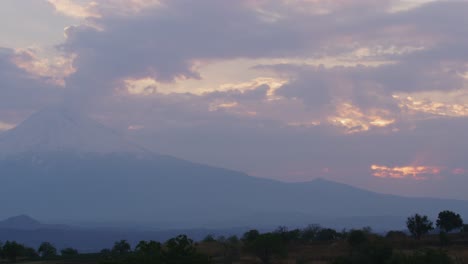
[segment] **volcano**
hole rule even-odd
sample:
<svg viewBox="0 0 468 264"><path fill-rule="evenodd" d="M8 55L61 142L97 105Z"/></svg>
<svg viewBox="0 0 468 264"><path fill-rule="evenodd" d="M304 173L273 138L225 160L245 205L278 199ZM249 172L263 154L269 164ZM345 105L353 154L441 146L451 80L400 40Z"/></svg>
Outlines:
<svg viewBox="0 0 468 264"><path fill-rule="evenodd" d="M299 225L318 223L326 225L345 218L343 225L350 224L356 219L360 226L370 225L377 226L392 220L388 225L403 227L405 218L411 214L420 213L436 216L439 211L452 210L468 217L468 201L402 197L377 193L322 179L300 183L289 183L253 177L241 172L203 165L149 151L90 118L72 111L59 108L49 108L36 113L15 128L0 136L0 199L2 203L0 218L24 214L33 215L39 219L99 222L121 222L146 223L159 228L170 228Z"/></svg>

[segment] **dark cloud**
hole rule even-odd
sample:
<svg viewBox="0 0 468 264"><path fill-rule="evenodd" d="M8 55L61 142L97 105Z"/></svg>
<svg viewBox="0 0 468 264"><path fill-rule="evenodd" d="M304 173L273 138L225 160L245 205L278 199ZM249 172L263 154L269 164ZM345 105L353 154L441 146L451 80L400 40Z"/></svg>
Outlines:
<svg viewBox="0 0 468 264"><path fill-rule="evenodd" d="M103 30L85 26L72 27L67 30L68 40L61 46L65 51L79 55L73 64L79 71L68 79L70 85L90 86L101 87L88 89L105 89L111 82L128 77L143 77L150 76L162 81L171 82L177 77L192 78L201 78L194 68L194 60L206 61L241 58L272 58L309 56L320 50L322 44L333 39L343 23L339 23L332 14L315 16L282 6L284 11L276 18L270 21L248 4L251 1L236 1L222 2L210 0L194 1L177 0L164 2L163 7L150 9L136 17L120 16L109 16L94 20ZM108 82L96 84L96 79Z"/></svg>
<svg viewBox="0 0 468 264"><path fill-rule="evenodd" d="M322 176L382 191L391 184L395 192L425 195L436 186L454 190L447 194L467 198L461 186L466 186L466 178L456 178L448 172L453 168L466 168L467 145L463 140L468 130L466 117L449 118L430 114L408 114L391 95L398 93L412 93L438 91L447 92L467 89L467 80L460 76L467 71L468 22L466 12L468 5L465 1L432 3L403 12L385 12L392 1L371 0L349 1L326 1L330 6L310 6L301 1L266 1L172 0L134 15L107 14L105 9L101 18L93 18L88 21L99 27L75 26L67 30L67 40L59 47L63 52L77 55L73 66L78 70L66 79L67 104L76 104L109 125L125 131L155 151L213 165L243 170L256 175L286 180L305 180ZM164 83L204 78L197 68L197 62L208 63L237 59L262 59L263 65L249 70L259 72L263 71L289 81L271 95L271 87L264 85L227 90L198 93L135 95L116 92L124 79L150 77ZM0 108L37 108L56 99L61 94L43 78L31 75L12 63L13 50L1 50L0 55ZM336 114L337 108L342 102L351 102L360 112L356 115L373 115L372 109L386 110L395 123L389 127L364 129L359 133L344 135L346 131L327 121L329 117ZM432 179L420 184L410 179L401 180L375 179L369 170L372 163L390 167L419 164L443 167L443 185ZM325 61L331 57L350 66L310 66L312 60ZM282 65L267 61L282 58ZM329 12L314 12L313 8L324 9ZM358 49L364 49L364 55L359 55Z"/></svg>
<svg viewBox="0 0 468 264"><path fill-rule="evenodd" d="M292 4L288 6L280 1L271 1L255 5L250 1L231 1L227 3L210 0L196 1L177 0L164 2L162 6L153 7L136 16L110 15L92 19L102 30L86 26L71 27L67 31L68 40L61 46L65 52L78 54L74 64L78 71L67 79L69 87L76 90L74 97L84 96L85 100L106 95L116 87L122 79L129 78L151 77L163 82L171 82L178 78L202 78L195 67L195 62L242 58L308 57L343 54L361 46L366 47L380 46L387 48L405 49L405 45L414 47L425 46L423 51L409 53L378 53L369 55L369 59L392 60L397 63L376 67L353 67L349 69L317 70L307 74L307 78L297 78L281 92L286 96L298 97L315 104L328 104L336 91L330 91L329 86L336 90L336 79L353 83L356 100L364 100L362 93L374 94L382 90L387 96L395 91L450 90L463 88L466 82L458 73L467 70L463 58L466 53L465 44L457 44L460 39L465 39L466 20L462 11L468 4L461 2L428 4L405 12L389 13L384 11L392 2L360 1L352 4L330 4L323 6L312 4L309 8L330 8L331 12L326 14L307 13Z"/></svg>

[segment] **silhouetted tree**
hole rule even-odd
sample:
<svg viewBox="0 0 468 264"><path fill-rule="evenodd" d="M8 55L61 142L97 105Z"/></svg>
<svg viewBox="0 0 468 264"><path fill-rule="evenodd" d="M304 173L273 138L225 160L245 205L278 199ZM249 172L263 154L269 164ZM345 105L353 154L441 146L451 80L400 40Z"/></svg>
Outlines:
<svg viewBox="0 0 468 264"><path fill-rule="evenodd" d="M22 245L14 241L10 242L11 241L7 241L3 246L3 250L2 250L4 257L13 262L16 262L17 258L21 256L24 252L25 247Z"/></svg>
<svg viewBox="0 0 468 264"><path fill-rule="evenodd" d="M53 257L57 255L57 250L51 243L47 242L42 242L44 243L41 243L37 251L42 258L49 258Z"/></svg>
<svg viewBox="0 0 468 264"><path fill-rule="evenodd" d="M136 247L135 248L135 252L134 256L129 259L132 261L127 261L128 263L151 264L155 264L162 263L163 259L163 253L161 243L154 241L140 241Z"/></svg>
<svg viewBox="0 0 468 264"><path fill-rule="evenodd" d="M216 241L216 240L212 234L208 234L208 235L204 237L202 241L205 242L212 242Z"/></svg>
<svg viewBox="0 0 468 264"><path fill-rule="evenodd" d="M443 211L438 214L438 218L436 222L437 227L446 232L449 232L455 229L458 229L463 227L463 221L460 215L455 213L451 211L445 210L447 211Z"/></svg>
<svg viewBox="0 0 468 264"><path fill-rule="evenodd" d="M339 237L339 233L335 230L330 228L325 228L320 230L319 230L316 235L316 240L319 241L331 241L336 239Z"/></svg>
<svg viewBox="0 0 468 264"><path fill-rule="evenodd" d="M318 225L310 225L308 226L302 230L301 235L301 239L308 242L316 240L317 234L322 228Z"/></svg>
<svg viewBox="0 0 468 264"><path fill-rule="evenodd" d="M61 256L64 257L68 258L75 257L79 255L78 250L77 250L73 248L65 248L60 251L61 252Z"/></svg>
<svg viewBox="0 0 468 264"><path fill-rule="evenodd" d="M355 248L367 242L368 241L368 237L366 232L362 230L351 230L348 234L347 240L349 244L352 248Z"/></svg>
<svg viewBox="0 0 468 264"><path fill-rule="evenodd" d="M161 253L162 248L161 243L152 240L148 242L146 241L140 241L138 244L135 248L135 252L149 255L147 254L157 254Z"/></svg>
<svg viewBox="0 0 468 264"><path fill-rule="evenodd" d="M111 259L112 257L112 251L109 249L102 249L99 254L101 258L107 260L107 259Z"/></svg>
<svg viewBox="0 0 468 264"><path fill-rule="evenodd" d="M289 243L294 241L298 241L301 237L301 230L299 229L287 230L289 229L285 226L279 226L274 232L274 233L279 234L282 238L284 242Z"/></svg>
<svg viewBox="0 0 468 264"><path fill-rule="evenodd" d="M131 247L129 243L125 240L122 240L115 242L113 247L112 249L112 253L119 255L124 255L130 252L131 251Z"/></svg>
<svg viewBox="0 0 468 264"><path fill-rule="evenodd" d="M287 239L289 242L293 241L297 241L296 242L300 240L302 235L302 231L299 229L295 229L288 231L287 235Z"/></svg>
<svg viewBox="0 0 468 264"><path fill-rule="evenodd" d="M266 233L260 235L253 240L246 242L245 246L246 250L256 256L265 264L270 264L273 256L279 256L281 257L287 255L287 248L285 243L280 235L276 233Z"/></svg>
<svg viewBox="0 0 468 264"><path fill-rule="evenodd" d="M169 240L165 243L166 251L162 254L164 254L164 260L166 264L201 264L210 263L210 258L202 254L197 253L193 240L189 238L185 235L180 235Z"/></svg>
<svg viewBox="0 0 468 264"><path fill-rule="evenodd" d="M258 237L260 236L260 232L258 230L252 229L254 230L250 230L244 233L242 239L245 242L249 242L254 240Z"/></svg>
<svg viewBox="0 0 468 264"><path fill-rule="evenodd" d="M418 214L413 215L415 216L408 217L406 224L409 231L413 236L414 237L419 240L420 239L422 235L426 234L430 231L433 230L433 224L428 218L426 215L422 216Z"/></svg>
<svg viewBox="0 0 468 264"><path fill-rule="evenodd" d="M280 226L273 232L279 235L283 240L287 242L289 240L288 237L288 232L289 232L287 227L285 226Z"/></svg>

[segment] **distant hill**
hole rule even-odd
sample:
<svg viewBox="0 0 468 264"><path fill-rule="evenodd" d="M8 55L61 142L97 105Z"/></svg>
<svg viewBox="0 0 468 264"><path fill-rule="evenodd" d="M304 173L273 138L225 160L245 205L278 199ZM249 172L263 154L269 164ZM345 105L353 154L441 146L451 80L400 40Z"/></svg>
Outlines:
<svg viewBox="0 0 468 264"><path fill-rule="evenodd" d="M0 228L7 229L36 229L41 227L42 225L40 222L26 215L18 215L20 216L11 217L6 219L2 221L0 221Z"/></svg>
<svg viewBox="0 0 468 264"><path fill-rule="evenodd" d="M17 230L29 230L50 229L56 229L56 230L69 228L68 226L59 224L44 224L33 218L27 215L17 215L19 216L10 217L4 220L0 221L0 229Z"/></svg>
<svg viewBox="0 0 468 264"><path fill-rule="evenodd" d="M302 225L314 223L341 225L347 223L370 225L403 226L405 217L416 212L427 214L434 218L440 210L450 209L468 217L468 201L421 198L411 198L380 194L321 179L302 183L288 183L252 177L245 173L202 165L148 151L128 141L91 119L69 111L58 109L48 109L34 115L16 128L0 136L0 200L4 202L0 211L0 218L23 213L34 215L42 219L54 220L144 223L148 226L163 228L196 228L203 227L220 228L246 226ZM386 222L381 219L393 219Z"/></svg>

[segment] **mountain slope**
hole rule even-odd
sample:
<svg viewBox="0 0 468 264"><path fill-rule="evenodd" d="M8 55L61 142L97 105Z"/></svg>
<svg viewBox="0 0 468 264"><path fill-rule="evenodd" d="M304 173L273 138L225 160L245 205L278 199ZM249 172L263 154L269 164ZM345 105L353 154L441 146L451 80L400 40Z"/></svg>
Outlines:
<svg viewBox="0 0 468 264"><path fill-rule="evenodd" d="M36 113L15 128L0 136L0 156L6 156L14 154L23 153L60 152L66 151L70 152L93 153L138 153L145 152L145 149L128 142L116 133L90 118L66 108L53 107L44 109Z"/></svg>
<svg viewBox="0 0 468 264"><path fill-rule="evenodd" d="M33 229L37 228L41 226L40 222L26 215L17 215L19 216L11 217L2 221L0 221L0 228L17 229Z"/></svg>
<svg viewBox="0 0 468 264"><path fill-rule="evenodd" d="M468 203L464 201L433 199L409 198L379 194L324 180L317 180L305 183L287 183L251 177L244 173L197 164L182 160L149 152L128 143L87 119L75 118L68 122L62 113L36 114L1 139L4 156L0 160L0 200L10 202L2 204L1 217L27 213L43 219L60 219L80 221L116 221L143 222L162 227L220 227L254 225L272 226L281 224L300 225L314 223L326 223L331 219L365 217L376 219L383 216L400 217L404 222L404 217L416 212L433 215L448 208L468 217ZM94 145L94 140L100 140L99 144Z"/></svg>

